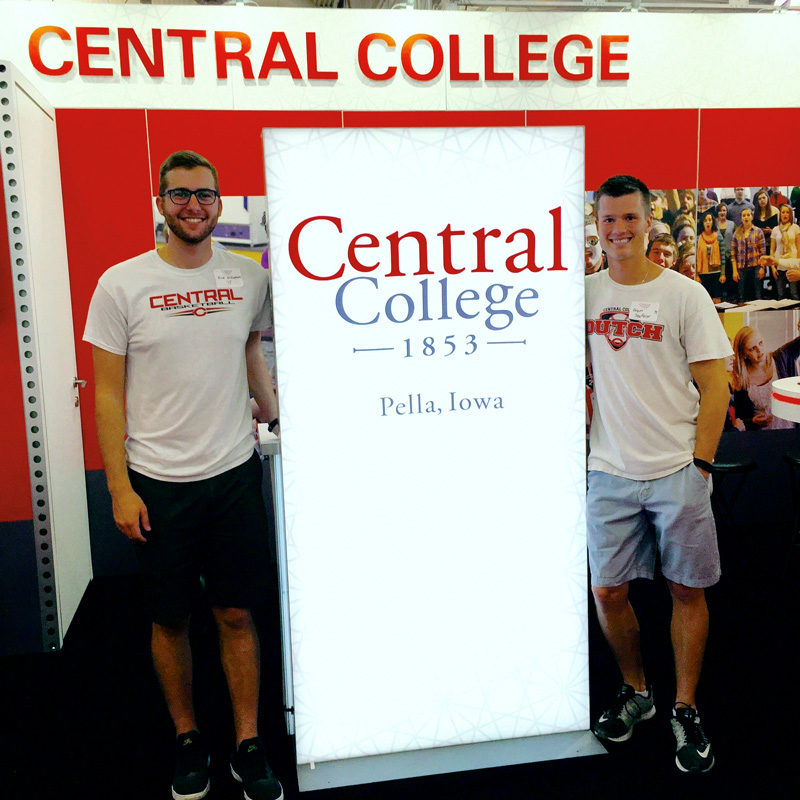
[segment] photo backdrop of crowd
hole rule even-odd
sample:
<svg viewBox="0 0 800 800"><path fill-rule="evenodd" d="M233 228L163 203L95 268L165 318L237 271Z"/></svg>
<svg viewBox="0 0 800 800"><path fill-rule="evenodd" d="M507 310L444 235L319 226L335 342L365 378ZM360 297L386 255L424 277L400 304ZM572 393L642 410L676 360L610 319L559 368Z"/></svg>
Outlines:
<svg viewBox="0 0 800 800"><path fill-rule="evenodd" d="M780 430L798 426L771 414L771 383L775 379L800 376L800 279L800 257L800 228L797 224L800 186L652 190L653 225L649 234L648 257L662 267L675 270L705 286L716 305L735 354L726 360L731 398L724 431ZM585 273L590 274L608 267L600 245L591 192L586 194L585 219Z"/></svg>
<svg viewBox="0 0 800 800"><path fill-rule="evenodd" d="M648 256L663 267L673 269L703 284L720 310L740 309L746 303L749 310L791 307L800 301L800 281L792 279L800 266L800 227L797 223L800 206L800 186L772 186L652 190L653 225L651 229ZM605 267L592 208L593 193L587 193L586 218L585 269L589 274Z"/></svg>

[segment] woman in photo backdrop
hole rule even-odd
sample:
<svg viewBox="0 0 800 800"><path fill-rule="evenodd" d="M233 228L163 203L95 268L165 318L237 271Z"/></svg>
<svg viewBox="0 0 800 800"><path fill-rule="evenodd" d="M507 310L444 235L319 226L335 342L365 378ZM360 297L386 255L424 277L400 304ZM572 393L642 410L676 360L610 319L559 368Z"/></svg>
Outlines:
<svg viewBox="0 0 800 800"><path fill-rule="evenodd" d="M744 208L741 213L741 224L736 228L733 236L731 257L732 263L732 279L738 283L738 298L740 303L761 299L761 280L764 275L764 269L759 266L759 258L765 254L765 241L763 233L759 228L753 225L753 212L748 208Z"/></svg>
<svg viewBox="0 0 800 800"><path fill-rule="evenodd" d="M735 417L744 423L746 430L765 430L793 428L795 423L773 416L771 410L772 380L796 375L796 365L800 352L800 336L773 352L768 351L759 332L748 326L743 326L734 337L733 348L734 352L733 381Z"/></svg>
<svg viewBox="0 0 800 800"><path fill-rule="evenodd" d="M787 204L782 204L779 209L779 225L773 228L770 243L770 254L773 259L798 258L800 251L800 227L794 221L794 215L792 207ZM800 300L800 288L797 282L789 282L786 273L786 267L779 264L772 267L772 273L776 281L778 299L789 297L794 300Z"/></svg>
<svg viewBox="0 0 800 800"><path fill-rule="evenodd" d="M778 216L779 210L771 204L768 192L763 189L756 193L754 200L755 209L753 223L757 227L763 231L765 239L769 239L772 229L778 225Z"/></svg>
<svg viewBox="0 0 800 800"><path fill-rule="evenodd" d="M716 222L712 213L708 212L702 218L702 230L697 245L697 270L700 275L721 271L721 251Z"/></svg>
<svg viewBox="0 0 800 800"><path fill-rule="evenodd" d="M713 213L707 211L702 218L702 231L698 238L696 248L696 261L698 278L712 298L716 302L721 299L724 282L721 282L721 253L716 223Z"/></svg>
<svg viewBox="0 0 800 800"><path fill-rule="evenodd" d="M761 189L756 194L754 200L755 207L753 225L761 229L764 235L766 250L773 229L779 225L778 208L771 204L769 192L765 189ZM758 279L761 286L762 298L777 296L775 282L771 277L771 273L765 271L765 275Z"/></svg>
<svg viewBox="0 0 800 800"><path fill-rule="evenodd" d="M735 302L738 298L737 283L733 281L732 274L731 251L735 225L728 217L728 209L726 204L720 203L716 209L717 216L716 225L718 240L720 248L721 267L720 284L722 284L722 291L723 299L729 302Z"/></svg>

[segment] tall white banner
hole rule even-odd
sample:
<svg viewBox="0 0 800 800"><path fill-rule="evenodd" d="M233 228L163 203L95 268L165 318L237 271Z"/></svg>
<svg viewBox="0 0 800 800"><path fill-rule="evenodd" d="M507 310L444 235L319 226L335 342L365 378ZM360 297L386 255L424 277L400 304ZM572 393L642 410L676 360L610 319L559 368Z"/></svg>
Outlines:
<svg viewBox="0 0 800 800"><path fill-rule="evenodd" d="M585 456L583 261L583 128L499 128L487 129L265 130L265 154L286 508L298 764L587 729L589 704L584 516Z"/></svg>

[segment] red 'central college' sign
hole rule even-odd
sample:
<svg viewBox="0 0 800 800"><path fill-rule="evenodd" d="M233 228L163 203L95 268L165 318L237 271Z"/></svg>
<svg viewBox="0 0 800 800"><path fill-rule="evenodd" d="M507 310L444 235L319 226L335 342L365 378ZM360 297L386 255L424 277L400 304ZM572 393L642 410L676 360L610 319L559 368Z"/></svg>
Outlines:
<svg viewBox="0 0 800 800"><path fill-rule="evenodd" d="M214 65L217 79L227 80L229 67L234 66L245 80L265 80L275 72L285 72L294 80L337 81L339 70L321 67L316 32L304 32L304 43L292 42L285 31L273 31L264 47L255 49L251 36L244 32L172 28L151 28L148 36L141 37L132 27L93 27L77 26L71 31L54 24L37 27L30 35L28 49L31 64L38 73L48 76L65 76L77 70L77 75L96 77L130 76L132 60L136 60L151 78L165 78L165 48L178 48L181 56L181 75L168 77L194 78L196 74L196 44L213 39ZM356 59L358 71L368 80L379 82L391 80L399 70L410 79L422 82L432 81L442 75L447 57L447 79L453 82L480 81L548 81L552 70L562 79L573 82L588 81L597 75L603 81L627 81L630 74L618 70L627 62L627 50L612 50L613 46L627 47L628 35L601 35L596 45L588 36L576 33L566 35L551 43L546 34L519 34L513 44L516 69L499 70L496 65L498 56L508 59L510 54L497 52L494 34L483 35L483 58L476 63L463 63L461 34L449 34L446 43L427 33L412 34L400 45L397 59L398 42L389 34L376 32L365 35L358 44ZM415 65L414 52L416 48L428 49L425 68ZM109 65L110 57L116 57L116 64ZM305 58L294 55L304 51Z"/></svg>

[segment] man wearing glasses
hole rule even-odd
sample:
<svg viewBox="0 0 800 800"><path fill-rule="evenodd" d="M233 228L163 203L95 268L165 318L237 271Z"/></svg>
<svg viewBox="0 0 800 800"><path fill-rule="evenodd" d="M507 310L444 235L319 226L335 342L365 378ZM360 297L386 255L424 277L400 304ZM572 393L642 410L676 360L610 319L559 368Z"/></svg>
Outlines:
<svg viewBox="0 0 800 800"><path fill-rule="evenodd" d="M257 729L259 681L258 638L249 609L263 601L269 560L265 535L267 521L261 490L262 467L253 447L249 390L277 427L277 406L259 335L269 324L268 275L257 262L211 246L211 236L222 208L216 169L199 154L179 150L162 163L157 207L170 231L167 244L115 266L101 276L90 306L84 338L94 346L97 432L117 527L135 544L152 625L152 658L176 729L176 768L172 786L174 800L198 800L209 792L208 751L197 729L192 699L192 665L188 632L190 614L200 592L202 575L217 624L222 662L232 703L237 740L230 767L249 800L280 800L284 792L268 765Z"/></svg>

